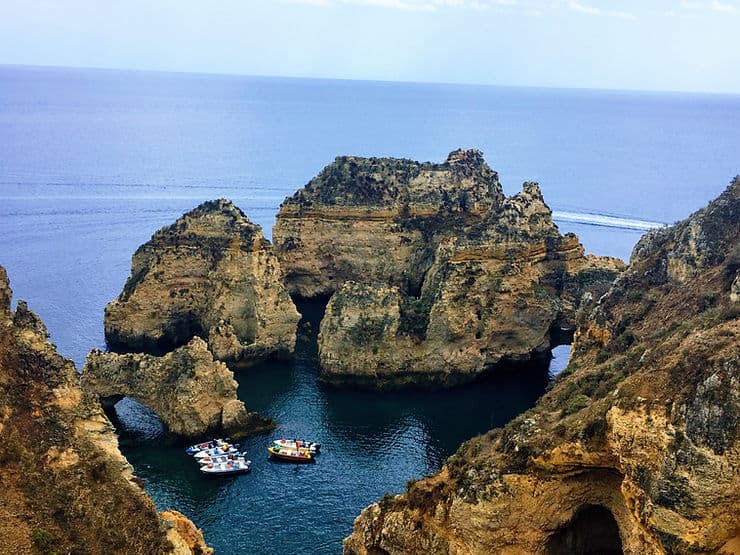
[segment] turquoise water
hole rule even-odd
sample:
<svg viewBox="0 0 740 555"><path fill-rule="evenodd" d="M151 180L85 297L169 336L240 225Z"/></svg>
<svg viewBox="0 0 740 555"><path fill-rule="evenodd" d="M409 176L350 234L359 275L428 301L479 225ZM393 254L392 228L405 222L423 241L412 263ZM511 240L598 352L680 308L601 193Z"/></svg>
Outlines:
<svg viewBox="0 0 740 555"><path fill-rule="evenodd" d="M507 194L516 192L524 180L537 179L562 231L576 231L589 252L626 258L645 228L685 217L717 195L740 170L740 96L727 96L434 85L13 67L0 67L0 262L9 272L16 299L23 298L44 319L60 352L81 366L91 347L103 348L103 308L118 295L129 272L131 254L158 229L207 199L231 197L269 236L279 204L340 154L401 157L441 161L457 147L482 149L490 165L499 172ZM329 389L317 384L314 341L305 337L295 364L271 364L238 372L240 394L250 408L274 418L281 426L273 435L317 438L325 447L316 464L298 467L267 461L264 436L245 443L254 465L252 474L224 480L205 480L179 446L172 445L151 413L128 400L119 404L123 448L160 508L173 507L190 516L220 553L263 553L291 549L336 554L358 511L387 492L401 492L407 480L435 471L463 440L504 422L533 403L547 383L546 368L516 368L496 379L440 393L411 392L383 394ZM553 373L567 363L568 347L554 349Z"/></svg>

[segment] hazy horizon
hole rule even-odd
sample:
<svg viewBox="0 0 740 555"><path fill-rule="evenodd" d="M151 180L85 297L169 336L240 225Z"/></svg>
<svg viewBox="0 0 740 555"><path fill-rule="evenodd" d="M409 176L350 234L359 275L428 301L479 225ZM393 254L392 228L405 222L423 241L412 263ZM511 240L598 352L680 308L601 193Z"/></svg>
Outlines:
<svg viewBox="0 0 740 555"><path fill-rule="evenodd" d="M340 81L366 83L409 84L470 87L516 88L531 89L589 91L658 94L663 93L672 94L693 95L740 96L740 92L656 89L586 87L546 85L493 84L489 83L427 81L350 78L300 75L280 75L199 71L147 69L128 67L106 67L63 65L17 64L0 63L0 68L18 68L52 70L66 70L128 72L182 75L270 79L333 81Z"/></svg>

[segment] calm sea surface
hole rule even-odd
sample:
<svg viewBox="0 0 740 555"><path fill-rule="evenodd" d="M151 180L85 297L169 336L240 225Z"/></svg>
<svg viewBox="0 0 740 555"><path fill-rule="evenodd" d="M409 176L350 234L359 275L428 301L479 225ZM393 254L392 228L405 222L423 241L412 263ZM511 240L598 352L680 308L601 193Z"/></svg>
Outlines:
<svg viewBox="0 0 740 555"><path fill-rule="evenodd" d="M538 180L562 230L577 232L588 251L626 258L645 228L683 218L721 192L740 168L740 96L725 96L408 84L16 67L0 67L0 262L9 272L16 299L23 298L43 317L60 352L81 366L89 349L103 346L102 308L122 290L134 250L157 230L204 200L227 196L269 235L279 204L340 154L390 156L439 161L457 147L482 149L490 165L498 171L508 195L517 192L523 180ZM239 373L240 395L250 408L274 418L280 425L273 437L301 435L322 441L325 450L315 465L298 467L266 461L264 435L245 442L255 466L251 474L224 481L203 479L181 448L170 444L156 418L140 405L124 400L118 407L124 450L160 508L173 507L190 516L220 553L270 553L279 548L337 554L357 512L387 492L400 493L406 481L435 471L463 440L503 423L535 402L547 383L546 369L514 370L490 382L439 393L376 394L330 390L316 384L315 336L302 335L295 364L265 365ZM567 363L568 347L556 348L551 372ZM316 307L304 307L307 319L317 319Z"/></svg>

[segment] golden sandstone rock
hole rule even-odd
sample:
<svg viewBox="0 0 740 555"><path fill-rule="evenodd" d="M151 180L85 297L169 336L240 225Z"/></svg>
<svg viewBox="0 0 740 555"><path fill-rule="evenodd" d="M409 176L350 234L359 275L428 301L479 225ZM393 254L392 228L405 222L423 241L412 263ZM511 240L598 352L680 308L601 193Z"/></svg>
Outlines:
<svg viewBox="0 0 740 555"><path fill-rule="evenodd" d="M382 388L409 385L450 385L470 380L502 361L519 361L549 354L553 329L574 329L576 311L584 295L598 299L624 267L623 262L607 257L586 256L575 234L560 235L537 184L525 183L521 193L505 199L496 173L488 167L479 151L454 151L443 164L420 163L407 160L347 157L339 158L306 186L282 204L274 231L276 250L285 271L288 289L299 296L314 297L333 294L320 327L319 346L321 379L332 383Z"/></svg>
<svg viewBox="0 0 740 555"><path fill-rule="evenodd" d="M646 234L634 249L631 262L606 295L581 309L571 362L535 407L505 426L466 442L437 475L414 482L402 496L389 496L362 511L344 545L345 554L394 553L516 554L545 553L610 553L643 554L736 553L740 542L740 447L737 436L740 413L740 308L733 290L740 268L740 178L736 178L720 197L681 223Z"/></svg>
<svg viewBox="0 0 740 555"><path fill-rule="evenodd" d="M10 308L11 292L4 269L0 268L0 549L3 553L32 554L41 552L107 554L114 553L141 554L207 554L211 552L200 538L195 541L187 541L158 515L152 501L134 480L131 467L118 449L117 439L112 426L95 399L80 389L79 376L72 362L57 354L40 319L20 301L14 314Z"/></svg>
<svg viewBox="0 0 740 555"><path fill-rule="evenodd" d="M150 241L139 248L133 256L131 273L120 296L105 308L105 333L108 346L115 350L160 354L187 343L192 337L212 338L218 358L234 362L249 362L267 357L291 355L294 350L297 324L300 317L283 284L283 275L270 243L264 238L260 227L250 222L242 212L229 201L221 199L204 203L179 219L175 223L156 232ZM223 347L226 330L232 335L227 348Z"/></svg>
<svg viewBox="0 0 740 555"><path fill-rule="evenodd" d="M223 362L215 361L205 341L195 336L189 343L161 357L144 354L125 354L105 353L94 349L88 356L82 374L82 386L86 392L93 393L105 401L114 402L125 396L133 398L152 409L172 433L187 438L200 438L210 435L225 435L237 438L271 429L275 424L252 413L248 413L242 401L237 399L237 383L232 372Z"/></svg>

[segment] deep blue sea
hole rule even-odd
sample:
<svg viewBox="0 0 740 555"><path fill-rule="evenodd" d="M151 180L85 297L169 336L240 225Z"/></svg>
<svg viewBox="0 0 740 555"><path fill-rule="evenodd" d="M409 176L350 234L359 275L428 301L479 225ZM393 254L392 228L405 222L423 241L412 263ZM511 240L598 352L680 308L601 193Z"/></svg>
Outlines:
<svg viewBox="0 0 740 555"><path fill-rule="evenodd" d="M339 155L393 156L441 162L455 148L479 148L502 179L507 195L517 192L524 180L538 180L562 231L576 231L588 251L626 258L645 228L682 219L720 193L740 169L740 96L571 90L320 80L0 66L0 262L8 271L14 292L43 317L60 352L80 366L91 347L103 348L103 307L121 291L134 250L157 230L206 199L230 197L269 236L279 204ZM315 337L302 335L295 364L269 364L237 373L241 396L250 408L272 417L281 424L273 437L300 435L321 440L325 450L315 465L298 467L267 462L264 435L245 443L255 467L251 474L224 481L204 479L178 446L172 445L151 413L129 400L119 404L122 447L159 507L179 509L193 519L219 553L270 553L280 549L337 554L357 512L387 492L400 493L406 481L435 471L463 440L503 423L532 404L547 384L547 371L511 372L485 383L438 393L377 394L335 390L316 385ZM564 367L568 347L556 348L551 372ZM304 307L308 318L316 318L315 307Z"/></svg>

